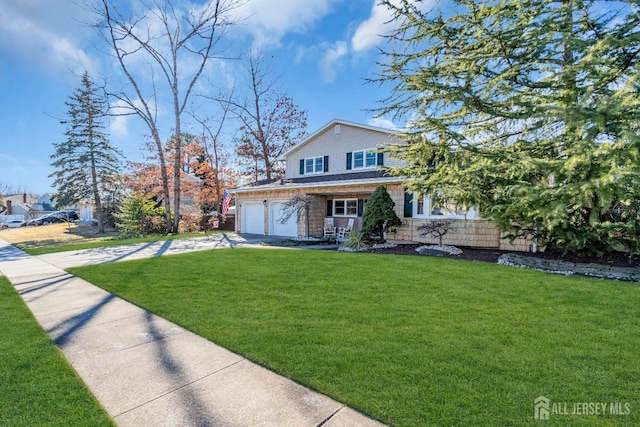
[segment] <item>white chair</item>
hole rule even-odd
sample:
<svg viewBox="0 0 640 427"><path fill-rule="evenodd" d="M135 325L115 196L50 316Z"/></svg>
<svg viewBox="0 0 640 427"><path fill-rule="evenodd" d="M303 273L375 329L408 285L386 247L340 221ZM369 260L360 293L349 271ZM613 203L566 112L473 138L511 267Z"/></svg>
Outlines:
<svg viewBox="0 0 640 427"><path fill-rule="evenodd" d="M350 218L346 227L341 227L338 229L338 233L337 237L340 239L344 239L352 230L354 225L354 218Z"/></svg>
<svg viewBox="0 0 640 427"><path fill-rule="evenodd" d="M334 223L334 219L332 218L325 218L324 221L324 226L323 228L324 236L328 236L335 237L336 235L336 229Z"/></svg>

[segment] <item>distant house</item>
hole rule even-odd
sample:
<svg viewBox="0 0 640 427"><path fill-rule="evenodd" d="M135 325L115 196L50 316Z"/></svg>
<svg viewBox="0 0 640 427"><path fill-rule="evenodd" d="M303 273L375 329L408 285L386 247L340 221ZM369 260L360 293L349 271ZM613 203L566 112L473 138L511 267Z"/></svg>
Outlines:
<svg viewBox="0 0 640 427"><path fill-rule="evenodd" d="M5 212L2 214L9 216L20 216L23 220L27 220L33 204L37 203L37 199L32 198L25 193L19 194L7 195L3 196L4 201L6 208Z"/></svg>
<svg viewBox="0 0 640 427"><path fill-rule="evenodd" d="M456 228L444 236L443 243L464 246L530 251L532 245L523 239L517 240L512 244L505 240L492 221L481 219L477 211L473 209L460 209L445 200L440 200L437 195L408 193L403 186L404 178L387 174L385 166L399 165L398 160L392 158L380 148L390 144L406 144L397 133L391 130L340 120L333 120L311 135L305 140L285 154L286 176L282 179L257 181L234 189L236 200L236 231L243 233L289 236L305 235L307 219L292 215L286 223L281 222L286 201L298 194L312 195L314 202L308 217L309 235L322 235L325 218L332 218L337 227L344 226L353 218L355 230L361 228L363 214L369 197L378 185L384 185L394 201L396 213L403 221L403 225L390 231L387 239L429 243L438 243L436 238L421 235L417 227L434 219L453 219Z"/></svg>

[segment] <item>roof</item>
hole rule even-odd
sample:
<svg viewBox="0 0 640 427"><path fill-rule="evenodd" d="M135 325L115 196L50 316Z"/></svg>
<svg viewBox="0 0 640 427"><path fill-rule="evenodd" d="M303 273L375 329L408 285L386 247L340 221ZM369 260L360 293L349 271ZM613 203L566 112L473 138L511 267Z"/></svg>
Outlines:
<svg viewBox="0 0 640 427"><path fill-rule="evenodd" d="M244 193L268 190L284 190L309 187L324 187L365 184L378 183L389 183L402 182L405 178L390 175L386 170L381 169L367 171L348 173L333 175L321 175L309 176L287 179L277 179L257 181L231 190L231 192L238 193Z"/></svg>
<svg viewBox="0 0 640 427"><path fill-rule="evenodd" d="M282 154L281 158L285 158L291 154L304 146L310 142L314 139L319 135L323 133L333 126L341 124L349 126L383 133L389 135L394 135L398 136L399 132L395 130L367 125L358 123L350 122L345 120L337 119L333 119L308 137L300 143L283 154Z"/></svg>

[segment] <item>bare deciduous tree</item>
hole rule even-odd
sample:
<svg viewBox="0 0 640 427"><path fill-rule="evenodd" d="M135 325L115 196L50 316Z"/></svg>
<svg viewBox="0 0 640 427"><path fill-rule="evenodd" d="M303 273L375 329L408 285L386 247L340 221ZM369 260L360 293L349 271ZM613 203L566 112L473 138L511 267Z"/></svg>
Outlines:
<svg viewBox="0 0 640 427"><path fill-rule="evenodd" d="M162 109L160 88L161 84L169 91L174 121L172 132L176 139L175 148L175 161L180 163L182 156L182 114L198 80L210 60L220 53L218 47L224 33L233 23L230 12L239 5L238 0L211 0L200 6L184 9L179 7L177 1L167 0L147 0L136 2L137 9L142 11L141 15L124 14L110 0L98 0L93 9L100 19L96 25L102 30L111 50L130 85L129 90L122 89L111 94L120 101L120 105L128 114L140 117L148 128L157 150L163 182L163 197L168 231L177 233L180 207L180 164L174 166L173 207L175 219L171 221L171 198L168 176L157 112Z"/></svg>
<svg viewBox="0 0 640 427"><path fill-rule="evenodd" d="M419 226L417 229L422 236L430 236L435 238L437 237L439 241L439 245L442 246L443 238L448 232L453 230L457 227L455 225L456 221L452 219L441 219L437 220L432 220Z"/></svg>
<svg viewBox="0 0 640 427"><path fill-rule="evenodd" d="M247 69L250 80L246 97L230 97L226 99L217 99L221 103L227 103L231 106L231 110L242 123L240 136L236 148L236 153L245 164L247 172L256 180L263 178L270 179L284 176L284 168L277 165L277 161L281 155L306 137L307 115L306 111L299 108L292 99L275 86L277 79L270 79L270 70L260 55L254 56L250 54Z"/></svg>
<svg viewBox="0 0 640 427"><path fill-rule="evenodd" d="M282 210L282 214L279 220L280 224L285 224L293 217L299 218L304 215L306 229L305 233L307 238L309 235L309 213L312 207L316 204L317 200L316 196L308 194L301 193L294 196L285 202Z"/></svg>
<svg viewBox="0 0 640 427"><path fill-rule="evenodd" d="M203 127L201 142L204 153L205 160L209 163L211 172L213 173L215 205L220 213L223 200L223 193L226 185L235 183L234 177L229 176L227 166L227 153L222 142L222 133L231 105L227 102L223 103L220 118L215 126L213 125L214 119L210 117L208 118L201 118L193 112L189 114Z"/></svg>

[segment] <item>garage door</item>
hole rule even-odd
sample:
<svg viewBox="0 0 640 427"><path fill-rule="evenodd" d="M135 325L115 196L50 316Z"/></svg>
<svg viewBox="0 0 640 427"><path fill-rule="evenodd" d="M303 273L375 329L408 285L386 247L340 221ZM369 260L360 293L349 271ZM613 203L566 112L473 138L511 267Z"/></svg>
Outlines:
<svg viewBox="0 0 640 427"><path fill-rule="evenodd" d="M254 234L265 234L264 223L264 205L261 203L244 203L242 206L242 225L241 229L243 233Z"/></svg>
<svg viewBox="0 0 640 427"><path fill-rule="evenodd" d="M283 224L279 221L283 218L284 212L284 203L280 202L274 202L270 204L269 212L270 222L270 235L283 236L290 236L294 237L298 236L298 232L297 221L298 223L297 213L295 213Z"/></svg>

